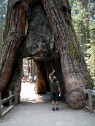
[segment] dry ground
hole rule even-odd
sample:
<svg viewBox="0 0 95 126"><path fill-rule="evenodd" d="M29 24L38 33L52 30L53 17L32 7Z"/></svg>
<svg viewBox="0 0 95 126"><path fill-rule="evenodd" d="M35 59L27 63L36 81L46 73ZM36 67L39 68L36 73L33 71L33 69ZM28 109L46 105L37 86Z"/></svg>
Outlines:
<svg viewBox="0 0 95 126"><path fill-rule="evenodd" d="M1 118L3 119L0 119L0 126L94 126L95 124L95 116L94 114L90 114L86 109L77 110L73 110L68 107L69 106L65 104L60 101L59 104L60 111L52 111L51 109L51 105L50 96L48 95L35 95L34 88L34 84L32 83L33 84L26 83L22 83L21 98L21 104L20 104L13 109L8 113Z"/></svg>

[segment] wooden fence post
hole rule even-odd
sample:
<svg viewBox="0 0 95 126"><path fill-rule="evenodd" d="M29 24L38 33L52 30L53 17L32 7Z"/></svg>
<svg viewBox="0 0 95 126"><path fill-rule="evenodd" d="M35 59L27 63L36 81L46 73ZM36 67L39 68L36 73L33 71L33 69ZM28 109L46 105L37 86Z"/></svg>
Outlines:
<svg viewBox="0 0 95 126"><path fill-rule="evenodd" d="M94 100L93 103L93 108L95 111L95 89L93 89L92 91L91 89L93 100ZM95 87L94 86L94 88L95 88Z"/></svg>
<svg viewBox="0 0 95 126"><path fill-rule="evenodd" d="M12 100L9 100L9 106L13 105L12 104ZM12 91L9 91L9 96L13 95L12 94Z"/></svg>
<svg viewBox="0 0 95 126"><path fill-rule="evenodd" d="M91 89L88 89L88 93L89 103L90 113L93 113L93 109L92 98Z"/></svg>
<svg viewBox="0 0 95 126"><path fill-rule="evenodd" d="M18 101L17 89L15 92L15 104L17 107Z"/></svg>
<svg viewBox="0 0 95 126"><path fill-rule="evenodd" d="M2 118L2 113L1 104L2 106L1 99L1 92L0 94L0 118Z"/></svg>

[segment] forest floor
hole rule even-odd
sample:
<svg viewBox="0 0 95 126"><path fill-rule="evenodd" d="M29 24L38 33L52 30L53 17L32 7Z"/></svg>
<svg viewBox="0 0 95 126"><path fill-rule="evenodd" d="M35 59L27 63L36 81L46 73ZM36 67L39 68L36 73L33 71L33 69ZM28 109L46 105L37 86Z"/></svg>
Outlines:
<svg viewBox="0 0 95 126"><path fill-rule="evenodd" d="M20 104L16 106L9 112L0 119L0 126L94 126L95 124L95 114L89 114L91 113L84 108L80 110L73 110L69 108L67 104L66 104L61 101L59 101L59 111L52 111L51 108L52 107L51 104L50 95L45 94L41 95L35 95L34 89L34 85L33 83L29 83L25 82L27 83L22 83L21 92L21 100Z"/></svg>

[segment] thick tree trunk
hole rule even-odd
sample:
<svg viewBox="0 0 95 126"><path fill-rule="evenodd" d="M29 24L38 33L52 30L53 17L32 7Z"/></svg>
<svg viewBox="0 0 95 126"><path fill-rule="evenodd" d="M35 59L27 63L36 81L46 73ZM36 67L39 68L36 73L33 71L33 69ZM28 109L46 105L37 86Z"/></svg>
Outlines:
<svg viewBox="0 0 95 126"><path fill-rule="evenodd" d="M11 74L13 65L14 65L15 59L16 54L19 47L19 45L21 42L23 38L24 36L25 38L25 33L26 17L27 15L26 14L28 10L29 6L27 5L29 4L24 2L23 4L16 4L16 5L13 9L12 2L9 1L9 5L10 5L12 6L8 9L11 9L11 11L8 10L7 15L7 19L5 19L9 22L7 23L6 21L6 25L5 29L6 27L4 34L4 45L3 49L2 56L0 63L1 67L0 65L0 92L2 93L4 90L7 84ZM7 33L7 37L6 35ZM24 4L26 5L23 5ZM8 13L9 12L11 13Z"/></svg>
<svg viewBox="0 0 95 126"><path fill-rule="evenodd" d="M72 28L71 20L68 3L68 0L66 2L67 7L65 6L64 5L62 0L60 6L58 5L58 1L50 0L42 0L43 4L45 9L50 23L53 30L53 33L56 39L58 48L60 55L61 59L61 63L63 75L64 81L65 79L66 92L67 98L67 102L68 102L70 107L75 109L84 107L83 106L83 101L82 90L80 89L86 88L86 84L87 84L85 80L82 78L87 77L89 76L89 75L86 69L84 69L85 64L82 56L80 53L80 49L79 51L76 41L76 38L74 32L74 31ZM81 69L79 68L80 64L81 62ZM78 59L79 57L79 60L82 59L81 61L78 61ZM67 15L66 18L64 16ZM80 73L83 72L83 74ZM81 70L82 68L82 72ZM63 12L63 15L62 14Z"/></svg>
<svg viewBox="0 0 95 126"><path fill-rule="evenodd" d="M28 56L32 57L34 55L42 56L42 49L44 50L44 46L47 48L49 47L48 52L53 53L53 51L56 53L58 48L58 53L60 54L60 58L63 80L65 85L64 86L66 89L66 98L67 102L71 108L76 109L82 108L83 106L84 99L82 93L82 89L90 87L91 88L93 84L90 76L87 70L85 62L80 50L78 44L76 40L76 37L72 24L70 9L68 0L37 0L39 1L31 0L22 0L24 1L18 0L13 0L13 2L10 0L8 6L9 8L7 12L7 16L4 35L4 43L2 52L2 56L0 60L0 93L4 92L5 89L11 76L12 70L15 62L16 54L20 46L25 46L26 51L28 55ZM31 48L29 48L29 53L27 50L27 46L25 42L21 43L26 33L27 25L26 21L29 8L30 7L34 7L32 6L34 2L36 2L40 3L41 1L43 5L45 10L45 14L42 15L42 20L41 24L39 23L37 27L38 27L37 32L39 31L39 24L42 26L45 22L47 26L49 25L46 18L48 18L51 28L49 27L50 28L47 27L49 35L47 38L47 41L45 40L46 36L45 37L45 33L43 37L43 30L41 35L37 34L41 38L36 39L35 40L35 41L30 37L30 42L33 41L34 50L39 51L32 55L31 50ZM44 69L40 69L42 64L43 64L38 61L37 60L38 69L37 88L37 93L41 92L44 93L47 91L46 85L45 81L49 79L44 79L49 77L44 77ZM49 68L45 68L45 71L47 72L47 76L50 72ZM36 40L38 42L38 39L40 40L39 45L36 44ZM56 46L57 44L57 49L56 47L55 46L55 50L53 50L54 43L55 45ZM39 15L37 10L34 9L34 13L35 12ZM44 44L48 43L48 42L50 42L48 47ZM47 42L42 44L43 48L42 47L41 46L41 42L44 42L44 41ZM51 41L53 40L49 41L52 37L54 38L53 42ZM51 55L46 51L46 52L47 56ZM41 11L43 10L42 6L40 10ZM51 31L52 28L52 34L50 37ZM57 57L57 54L53 56ZM44 63L45 67L47 63ZM38 4L37 3L34 5L36 6ZM34 28L33 25L32 23L32 28ZM44 26L43 29L45 29L46 30ZM38 46L39 48L35 48ZM89 86L89 82L91 83ZM34 35L33 32L32 35ZM52 44L53 46L52 45L52 49L51 47ZM36 20L31 20L34 21ZM52 67L51 70L52 72Z"/></svg>

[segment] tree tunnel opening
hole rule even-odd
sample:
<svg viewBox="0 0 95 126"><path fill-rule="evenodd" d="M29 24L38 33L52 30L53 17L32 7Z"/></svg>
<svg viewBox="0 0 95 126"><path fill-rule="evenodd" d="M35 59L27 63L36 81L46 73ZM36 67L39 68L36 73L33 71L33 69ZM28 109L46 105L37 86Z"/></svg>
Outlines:
<svg viewBox="0 0 95 126"><path fill-rule="evenodd" d="M29 57L23 59L23 77L24 77L26 82L33 82L37 83L36 82L37 78L36 80L37 72L37 68L36 64L33 59L29 59L27 58ZM31 80L32 81L30 81L30 80Z"/></svg>
<svg viewBox="0 0 95 126"><path fill-rule="evenodd" d="M56 71L54 75L56 76L58 81L59 81L61 90L62 92L62 97L61 95L60 100L64 101L65 103L65 86L62 72L61 67L60 61L60 57L36 57L32 59L28 57L26 58L28 63L27 70L27 75L25 75L25 71L24 74L25 78L27 77L28 79L29 73L32 77L32 79L34 75L32 74L36 74L37 76L37 81L36 81L34 89L36 95L37 94L45 94L49 93L50 95L50 88L49 75L52 71L54 68L55 70ZM36 65L37 67L37 70L33 71L33 67L34 69ZM33 65L34 63L35 65Z"/></svg>
<svg viewBox="0 0 95 126"><path fill-rule="evenodd" d="M22 68L23 62L23 58L29 57L34 60L37 66L37 82L35 87L36 93L40 94L44 94L48 91L50 91L49 79L48 78L49 74L51 73L54 68L56 72L55 77L56 75L59 81L62 93L62 100L65 99L65 85L66 87L66 100L71 108L76 109L74 108L79 109L83 107L84 103L85 100L81 89L86 89L91 88L91 90L93 86L93 82L89 73L83 56L76 40L76 36L71 22L72 22L71 17L70 10L68 2L63 2L63 0L61 0L58 3L53 1L51 2L43 1L39 0L31 1L19 0L15 0L11 5L9 1L8 7L10 7L10 8L7 13L6 20L4 35L3 34L4 39L4 43L2 47L1 65L0 68L1 68L0 75L0 91L2 94L2 99L3 99L9 96L9 91L12 91L13 94L16 89L19 98L20 98L21 86ZM63 79L63 75L64 73L64 77Z"/></svg>
<svg viewBox="0 0 95 126"><path fill-rule="evenodd" d="M60 56L58 52L58 48L56 43L57 43L55 38L53 34L51 26L46 13L43 6L41 1L39 0L35 2L35 4L31 7L30 5L29 9L27 21L28 21L27 28L28 28L26 36L22 43L21 42L20 49L23 54L23 58L27 58L29 61L29 59L33 59L36 64L37 68L37 80L35 86L35 93L38 94L45 94L48 92L50 92L49 75L52 71L54 68L56 72L55 75L59 81L62 92L62 100L65 100L65 86L62 72L60 60Z"/></svg>
<svg viewBox="0 0 95 126"><path fill-rule="evenodd" d="M23 64L23 58L25 58L30 61L32 59L36 63L37 69L37 80L35 86L35 93L38 94L46 94L46 92L50 92L49 75L52 71L54 68L56 72L55 75L59 81L62 93L62 95L61 99L64 100L65 100L65 85L62 70L60 60L60 56L57 45L57 41L54 36L53 31L50 24L46 13L42 4L40 0L38 1L36 1L34 5L29 7L28 18L26 19L27 21L25 28L26 26L26 35L22 41L19 46L19 48L16 54L12 69L8 83L5 89L2 94L3 99L4 98L9 95L8 94L8 93L11 89L14 92L16 89L18 92L18 96L20 99L21 85L21 80L23 76L22 68Z"/></svg>

